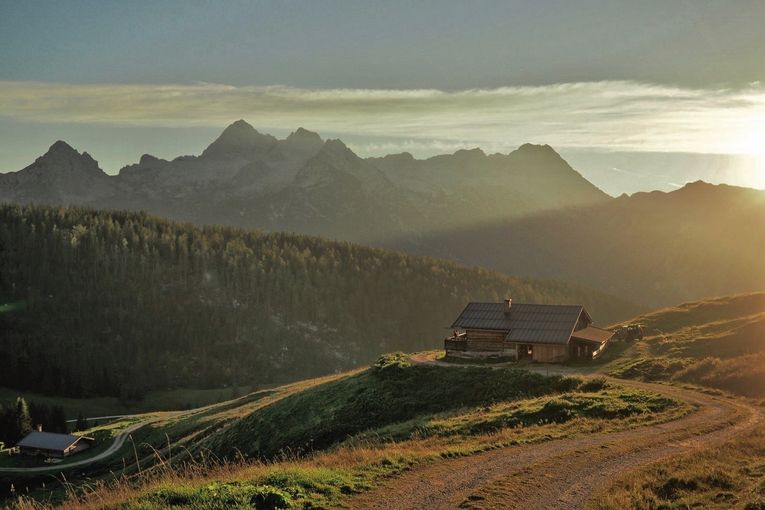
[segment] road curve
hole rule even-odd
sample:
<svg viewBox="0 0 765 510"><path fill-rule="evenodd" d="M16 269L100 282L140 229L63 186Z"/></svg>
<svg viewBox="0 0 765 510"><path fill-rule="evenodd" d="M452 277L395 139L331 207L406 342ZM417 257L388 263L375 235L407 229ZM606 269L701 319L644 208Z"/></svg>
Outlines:
<svg viewBox="0 0 765 510"><path fill-rule="evenodd" d="M345 504L346 508L392 510L463 508L573 509L583 507L596 492L605 488L615 477L653 462L717 444L763 424L762 410L741 400L673 386L617 379L611 379L614 383L652 391L696 405L697 410L675 421L627 430L493 450L467 457L438 461L420 466L387 482L381 487L353 498Z"/></svg>
<svg viewBox="0 0 765 510"><path fill-rule="evenodd" d="M152 422L154 420L146 420L134 424L126 428L115 436L113 443L105 450L94 456L68 462L46 466L23 468L12 468L4 467L0 468L0 473L27 474L53 472L60 472L75 467L86 465L106 459L120 450L131 434L143 427Z"/></svg>

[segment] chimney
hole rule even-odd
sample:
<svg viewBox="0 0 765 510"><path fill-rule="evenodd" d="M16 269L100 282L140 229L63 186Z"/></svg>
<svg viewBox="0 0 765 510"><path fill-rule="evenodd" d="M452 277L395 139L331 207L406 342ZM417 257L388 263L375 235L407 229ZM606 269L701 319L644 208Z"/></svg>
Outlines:
<svg viewBox="0 0 765 510"><path fill-rule="evenodd" d="M43 427L42 424L37 424L36 427L35 426L37 432L41 432L43 431Z"/></svg>
<svg viewBox="0 0 765 510"><path fill-rule="evenodd" d="M504 313L506 316L510 314L511 310L512 302L512 298L508 298L504 300Z"/></svg>

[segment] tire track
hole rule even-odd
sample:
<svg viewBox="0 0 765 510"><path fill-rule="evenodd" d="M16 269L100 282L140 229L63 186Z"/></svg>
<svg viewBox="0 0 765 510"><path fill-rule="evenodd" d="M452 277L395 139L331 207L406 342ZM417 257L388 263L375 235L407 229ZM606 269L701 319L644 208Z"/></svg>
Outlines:
<svg viewBox="0 0 765 510"><path fill-rule="evenodd" d="M742 400L672 386L610 378L613 383L651 391L698 406L697 410L675 421L622 431L493 450L468 457L440 461L420 466L386 483L381 487L351 499L348 508L401 510L453 508L516 508L521 509L582 508L594 492L605 487L610 481L626 472L669 457L715 445L763 423L762 411Z"/></svg>

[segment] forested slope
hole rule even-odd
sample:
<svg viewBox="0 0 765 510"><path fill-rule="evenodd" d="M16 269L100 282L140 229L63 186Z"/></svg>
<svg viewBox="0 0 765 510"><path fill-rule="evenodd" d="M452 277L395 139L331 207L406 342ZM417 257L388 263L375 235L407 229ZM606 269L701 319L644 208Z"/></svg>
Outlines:
<svg viewBox="0 0 765 510"><path fill-rule="evenodd" d="M456 313L470 300L497 300L509 294L518 301L584 303L601 324L634 314L634 306L606 295L564 283L522 280L475 268L469 269L452 263L291 234L268 234L223 227L194 227L132 212L11 205L0 207L0 294L3 367L0 373L0 386L73 396L110 395L137 397L147 390L188 386L205 387L237 383L257 384L302 378L355 366L384 352L400 349L411 351L436 346Z"/></svg>
<svg viewBox="0 0 765 510"><path fill-rule="evenodd" d="M765 193L761 190L695 182L669 193L655 192L624 196L595 205L547 212L468 228L442 232L411 242L391 243L387 247L427 255L437 253L442 257L507 273L567 281L584 285L654 308L717 296L762 291L765 287L765 264L761 263L765 245Z"/></svg>

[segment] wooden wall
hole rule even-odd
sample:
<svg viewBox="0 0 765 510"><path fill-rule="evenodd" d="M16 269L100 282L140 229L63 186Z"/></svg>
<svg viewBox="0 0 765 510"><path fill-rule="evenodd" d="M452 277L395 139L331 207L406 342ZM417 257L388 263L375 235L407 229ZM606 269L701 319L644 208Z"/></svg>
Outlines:
<svg viewBox="0 0 765 510"><path fill-rule="evenodd" d="M504 339L506 335L506 332L498 331L474 330L466 330L467 342L467 349L471 351L502 351L504 347Z"/></svg>
<svg viewBox="0 0 765 510"><path fill-rule="evenodd" d="M445 342L445 347L448 355L458 357L474 357L478 358L489 357L504 357L517 358L517 345L528 345L505 342L506 332L500 331L476 330L466 330L466 340L463 345L453 345L449 342ZM533 348L532 361L547 363L556 363L563 362L569 359L570 353L568 345L531 344Z"/></svg>
<svg viewBox="0 0 765 510"><path fill-rule="evenodd" d="M567 345L555 345L533 344L533 360L539 362L560 362L568 360L569 351Z"/></svg>
<svg viewBox="0 0 765 510"><path fill-rule="evenodd" d="M588 327L591 323L591 321L587 319L586 314L582 312L577 322L577 324L575 328L575 332L586 327Z"/></svg>
<svg viewBox="0 0 765 510"><path fill-rule="evenodd" d="M570 353L572 358L587 359L595 359L600 355L605 348L608 342L598 344L590 342L586 342L573 338L570 341Z"/></svg>

